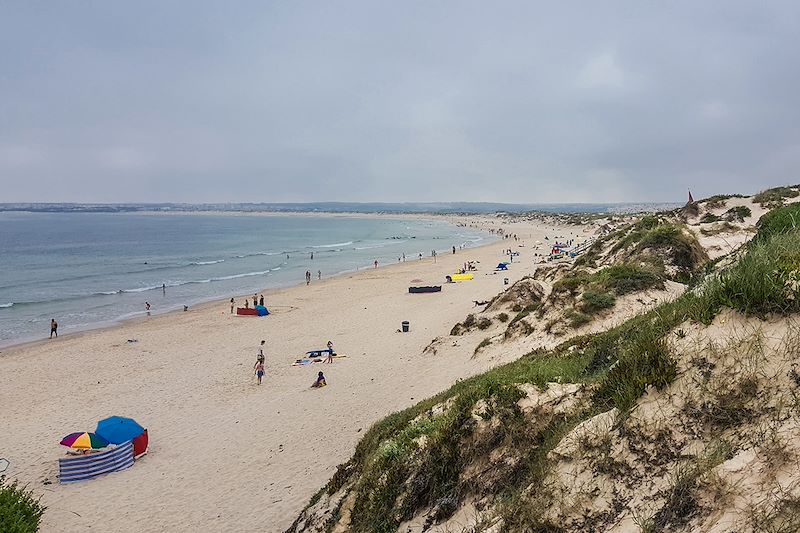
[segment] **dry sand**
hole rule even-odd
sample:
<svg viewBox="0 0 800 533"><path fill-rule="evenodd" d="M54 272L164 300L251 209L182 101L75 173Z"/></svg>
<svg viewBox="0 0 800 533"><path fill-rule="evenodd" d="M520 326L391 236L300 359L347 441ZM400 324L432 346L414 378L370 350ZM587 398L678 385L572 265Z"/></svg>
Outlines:
<svg viewBox="0 0 800 533"><path fill-rule="evenodd" d="M473 310L473 300L487 300L502 290L504 277L512 282L534 272L534 241L544 241L537 251L546 253L545 235L586 238L581 229L531 222L502 223L507 232L520 234L525 248L508 239L478 248L400 264L264 293L273 314L265 318L231 316L227 301L112 327L5 350L0 354L0 455L12 463L6 474L27 483L47 507L41 531L281 531L288 527L308 500L353 453L354 447L369 426L384 416L443 390L459 379L481 372L496 363L473 355L473 346L436 355L422 354L425 346ZM65 486L57 483L57 460L64 452L57 442L70 431L93 430L97 420L112 415L133 417L150 430L150 453L128 470ZM407 294L412 279L422 279L425 284L439 284L467 260L481 261L473 281L444 285L441 294ZM329 338L344 357L329 365L290 366L307 350L323 348ZM257 387L252 370L259 340L267 339L267 373L263 384ZM521 252L508 272L492 273L506 247ZM454 220L499 229L500 221L474 217ZM329 386L315 391L309 388L319 370L325 371ZM411 322L410 333L397 333L403 319Z"/></svg>

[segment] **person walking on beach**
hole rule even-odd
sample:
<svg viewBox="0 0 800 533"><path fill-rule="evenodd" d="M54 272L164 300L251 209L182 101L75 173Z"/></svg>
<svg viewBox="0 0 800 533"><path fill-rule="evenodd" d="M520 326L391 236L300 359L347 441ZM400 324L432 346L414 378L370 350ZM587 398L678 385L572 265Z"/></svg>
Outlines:
<svg viewBox="0 0 800 533"><path fill-rule="evenodd" d="M162 293L165 297L166 287L165 283L162 283Z"/></svg>
<svg viewBox="0 0 800 533"><path fill-rule="evenodd" d="M454 256L456 253L456 249L454 245L452 248L452 252Z"/></svg>
<svg viewBox="0 0 800 533"><path fill-rule="evenodd" d="M234 312L235 303L235 299L232 297L230 301L230 313L233 314Z"/></svg>
<svg viewBox="0 0 800 533"><path fill-rule="evenodd" d="M55 334L56 339L58 336L57 330L58 328L58 324L55 319L51 319L50 330L50 339L51 337L52 339Z"/></svg>
<svg viewBox="0 0 800 533"><path fill-rule="evenodd" d="M374 268L377 268L378 267L378 263L377 258L374 262Z"/></svg>
<svg viewBox="0 0 800 533"><path fill-rule="evenodd" d="M314 254L312 251L310 254L310 260L313 260L314 258Z"/></svg>
<svg viewBox="0 0 800 533"><path fill-rule="evenodd" d="M148 316L150 315L151 305L146 300L145 305L146 311Z"/></svg>
<svg viewBox="0 0 800 533"><path fill-rule="evenodd" d="M318 280L321 280L321 270L318 270Z"/></svg>
<svg viewBox="0 0 800 533"><path fill-rule="evenodd" d="M262 379L264 375L264 363L258 360L254 366L254 372L257 377L257 384L260 385L262 381Z"/></svg>
<svg viewBox="0 0 800 533"><path fill-rule="evenodd" d="M307 270L305 275L306 279L307 286L308 284L309 286L311 279L311 275L310 271Z"/></svg>

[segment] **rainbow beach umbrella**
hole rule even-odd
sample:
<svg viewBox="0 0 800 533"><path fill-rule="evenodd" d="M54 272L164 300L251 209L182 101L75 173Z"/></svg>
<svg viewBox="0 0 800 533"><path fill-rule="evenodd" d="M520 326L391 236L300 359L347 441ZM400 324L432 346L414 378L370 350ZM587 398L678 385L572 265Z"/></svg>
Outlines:
<svg viewBox="0 0 800 533"><path fill-rule="evenodd" d="M108 446L109 442L105 439L94 433L88 432L77 432L66 436L61 440L60 444L75 449L93 449L102 448Z"/></svg>

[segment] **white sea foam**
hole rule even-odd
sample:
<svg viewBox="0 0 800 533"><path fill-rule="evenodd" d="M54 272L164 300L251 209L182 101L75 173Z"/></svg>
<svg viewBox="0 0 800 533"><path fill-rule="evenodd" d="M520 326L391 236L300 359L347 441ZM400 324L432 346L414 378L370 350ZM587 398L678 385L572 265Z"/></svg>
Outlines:
<svg viewBox="0 0 800 533"><path fill-rule="evenodd" d="M336 243L330 244L311 246L311 248L332 248L351 245L353 244L353 241L348 241L346 242Z"/></svg>
<svg viewBox="0 0 800 533"><path fill-rule="evenodd" d="M191 265L209 265L221 263L225 261L224 259L219 259L221 260L203 261L193 262L189 264Z"/></svg>
<svg viewBox="0 0 800 533"><path fill-rule="evenodd" d="M14 304L14 302L8 302L10 303L0 304L0 308L9 308L13 306Z"/></svg>

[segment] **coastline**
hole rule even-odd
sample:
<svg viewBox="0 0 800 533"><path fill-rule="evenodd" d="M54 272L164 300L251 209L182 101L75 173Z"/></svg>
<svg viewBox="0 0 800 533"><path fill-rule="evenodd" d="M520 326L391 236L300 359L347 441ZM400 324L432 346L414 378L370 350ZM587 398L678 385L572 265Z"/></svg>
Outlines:
<svg viewBox="0 0 800 533"><path fill-rule="evenodd" d="M291 212L269 211L247 212L203 211L191 212L187 211L161 212L157 211L143 211L139 212L107 213L111 215L120 214L128 215L159 216L165 215L176 216L229 216L280 217L286 216L310 218L342 218L408 220L445 222L454 226L464 219L479 220L483 223L494 218L486 215L468 215L464 216L454 215L425 214L418 216L414 214L407 214L311 212ZM140 314L136 316L111 319L92 324L74 328L67 332L60 333L60 338L71 338L91 332L116 328L129 322L144 321L183 312L182 307L178 305L170 309L162 311L153 311L151 315ZM44 345L51 341L47 336L47 332L43 332L43 337L11 339L0 342L0 358L17 349ZM214 297L203 298L198 302L189 302L191 310L205 309L209 306L225 305L231 295L239 301L248 295L232 294L225 298ZM294 283L273 287L256 289L258 293L266 296L271 292L303 285L303 280ZM357 269L340 271L333 274L325 279L348 275L361 271ZM487 228L480 228L476 225L472 229L480 229L485 238L496 239L497 237L489 233ZM468 249L473 249L492 244L488 242ZM382 269L390 267L393 263L378 267ZM431 259L426 256L424 260Z"/></svg>
<svg viewBox="0 0 800 533"><path fill-rule="evenodd" d="M582 228L549 222L497 221L491 226L522 234L522 243L503 240L425 260L393 264L264 292L273 314L266 318L231 317L227 301L217 300L182 311L132 319L108 328L66 335L54 342L45 340L4 350L0 362L0 402L6 405L7 433L2 453L13 465L6 474L27 483L49 508L43 518L42 531L76 530L92 526L139 532L144 522L153 530L192 531L202 526L220 529L282 531L352 450L365 429L382 417L443 390L455 381L485 370L503 361L473 357L474 346L455 346L438 355L424 352L433 337L447 336L451 326L472 312L474 300L487 300L505 288L504 277L513 282L536 271L533 242L547 235L580 233ZM149 428L152 452L126 471L74 485L60 486L55 480L58 439L70 431L91 430L98 419L110 415L131 416ZM466 260L480 260L474 281L444 285L442 293L411 295L406 290L415 278L426 284L439 284ZM304 351L322 346L332 339L339 353L349 356L330 365L290 366ZM261 388L253 382L251 369L259 339L267 339L267 376ZM507 247L521 252L507 273L493 273ZM326 373L329 385L320 391L307 389L318 370ZM412 322L409 334L398 333L402 319Z"/></svg>

